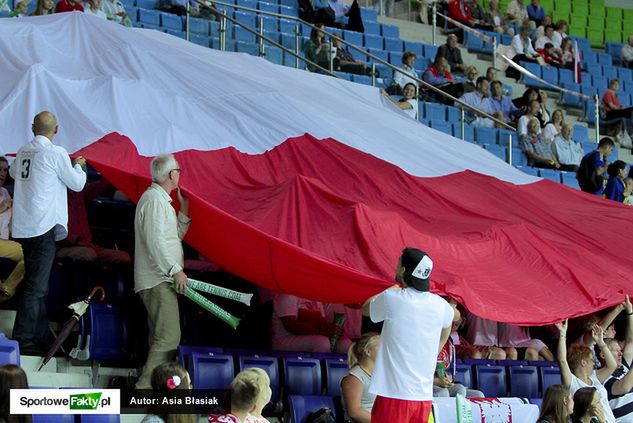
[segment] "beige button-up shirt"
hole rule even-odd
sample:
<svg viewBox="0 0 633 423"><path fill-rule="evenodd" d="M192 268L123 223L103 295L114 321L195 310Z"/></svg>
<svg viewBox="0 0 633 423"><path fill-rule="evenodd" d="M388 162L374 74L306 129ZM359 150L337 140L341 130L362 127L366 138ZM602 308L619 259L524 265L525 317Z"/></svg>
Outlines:
<svg viewBox="0 0 633 423"><path fill-rule="evenodd" d="M160 283L173 281L173 275L184 269L184 255L182 245L182 239L185 235L192 221L182 213L177 214L171 204L171 198L160 185L153 183L139 199L135 215L135 258L134 262L135 292L152 288Z"/></svg>

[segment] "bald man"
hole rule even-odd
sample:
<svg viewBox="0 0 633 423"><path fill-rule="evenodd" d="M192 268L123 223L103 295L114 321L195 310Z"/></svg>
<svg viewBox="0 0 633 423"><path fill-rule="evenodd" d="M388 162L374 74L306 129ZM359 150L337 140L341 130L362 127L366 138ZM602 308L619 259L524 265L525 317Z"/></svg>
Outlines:
<svg viewBox="0 0 633 423"><path fill-rule="evenodd" d="M85 161L81 156L76 158L73 165L65 149L52 143L58 129L56 118L51 112L43 111L35 116L32 128L35 138L18 150L14 164L10 169L10 174L15 180L12 225L11 235L23 246L25 266L25 275L18 301L16 318L12 336L20 343L20 353L28 355L43 355L49 347L49 329L45 304L48 291L48 281L56 250L56 242L65 238L68 232L67 188L76 191L81 191L86 183Z"/></svg>

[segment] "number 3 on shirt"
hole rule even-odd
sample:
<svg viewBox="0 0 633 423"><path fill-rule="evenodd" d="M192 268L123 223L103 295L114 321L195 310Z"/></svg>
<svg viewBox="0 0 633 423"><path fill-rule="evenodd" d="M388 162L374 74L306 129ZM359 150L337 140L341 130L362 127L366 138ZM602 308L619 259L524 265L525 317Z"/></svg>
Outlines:
<svg viewBox="0 0 633 423"><path fill-rule="evenodd" d="M21 179L26 180L30 179L31 171L31 158L23 158L20 163L21 167L20 176Z"/></svg>

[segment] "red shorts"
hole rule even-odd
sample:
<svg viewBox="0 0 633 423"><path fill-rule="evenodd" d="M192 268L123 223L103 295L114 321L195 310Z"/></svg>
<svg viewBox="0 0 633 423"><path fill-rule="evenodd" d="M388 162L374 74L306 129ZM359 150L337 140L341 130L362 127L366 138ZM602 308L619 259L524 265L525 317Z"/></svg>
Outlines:
<svg viewBox="0 0 633 423"><path fill-rule="evenodd" d="M388 422L407 423L426 423L434 421L429 418L432 408L432 401L416 401L396 399L378 396L377 395L371 413L371 423L384 423Z"/></svg>

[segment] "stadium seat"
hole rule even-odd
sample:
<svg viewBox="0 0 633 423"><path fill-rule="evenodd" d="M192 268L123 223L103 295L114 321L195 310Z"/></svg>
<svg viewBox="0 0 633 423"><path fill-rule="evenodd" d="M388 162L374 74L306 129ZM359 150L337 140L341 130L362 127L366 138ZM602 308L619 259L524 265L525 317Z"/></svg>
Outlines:
<svg viewBox="0 0 633 423"><path fill-rule="evenodd" d="M17 341L6 338L4 334L0 334L0 365L13 364L20 366L20 356L19 345Z"/></svg>
<svg viewBox="0 0 633 423"><path fill-rule="evenodd" d="M450 124L447 123L442 121L431 121L430 124L431 128L435 129L441 132L451 135L451 128Z"/></svg>
<svg viewBox="0 0 633 423"><path fill-rule="evenodd" d="M331 396L340 396L341 392L340 383L343 377L347 375L349 371L346 359L327 359L323 361L325 372L325 394Z"/></svg>
<svg viewBox="0 0 633 423"><path fill-rule="evenodd" d="M365 34L364 37L364 45L366 48L383 49L383 39L380 35L375 35Z"/></svg>
<svg viewBox="0 0 633 423"><path fill-rule="evenodd" d="M256 26L256 17L257 15L251 12L237 11L236 11L234 16L237 21L243 24L248 27L253 28L257 27Z"/></svg>
<svg viewBox="0 0 633 423"><path fill-rule="evenodd" d="M290 395L320 395L321 391L321 369L319 360L312 358L294 358L284 357L283 364L285 380L285 394Z"/></svg>
<svg viewBox="0 0 633 423"><path fill-rule="evenodd" d="M402 52L403 50L403 41L397 38L392 38L384 37L384 49L388 51Z"/></svg>
<svg viewBox="0 0 633 423"><path fill-rule="evenodd" d="M286 5L279 5L279 8L280 14L293 17L298 17L299 15L297 6L295 1L295 4L290 6Z"/></svg>
<svg viewBox="0 0 633 423"><path fill-rule="evenodd" d="M537 367L533 366L508 366L508 373L510 384L510 396L524 398L534 398L538 397L539 391L539 384Z"/></svg>
<svg viewBox="0 0 633 423"><path fill-rule="evenodd" d="M545 66L541 67L541 75L542 79L549 83L554 85L558 85L558 70L556 67L550 66Z"/></svg>
<svg viewBox="0 0 633 423"><path fill-rule="evenodd" d="M241 371L245 369L255 367L263 369L268 375L270 379L270 385L272 392L272 401L275 402L279 399L279 395L281 387L279 370L277 358L266 356L239 356L238 361L238 371Z"/></svg>
<svg viewBox="0 0 633 423"><path fill-rule="evenodd" d="M160 18L161 12L154 10L149 10L141 8L139 11L139 22L156 26L160 26Z"/></svg>
<svg viewBox="0 0 633 423"><path fill-rule="evenodd" d="M474 365L475 376L477 383L477 389L483 392L488 397L504 397L507 395L506 378L506 370L504 366L490 365Z"/></svg>
<svg viewBox="0 0 633 423"><path fill-rule="evenodd" d="M413 52L417 56L419 57L424 56L424 46L422 43L414 41L409 41L405 40L404 43L404 50Z"/></svg>
<svg viewBox="0 0 633 423"><path fill-rule="evenodd" d="M604 66L606 66L604 65L610 66L613 64L611 55L607 53L604 53L598 52L597 58L598 62Z"/></svg>
<svg viewBox="0 0 633 423"><path fill-rule="evenodd" d="M532 404L536 405L540 408L541 408L542 402L542 398L530 398L529 400L530 404Z"/></svg>
<svg viewBox="0 0 633 423"><path fill-rule="evenodd" d="M159 4L159 0L137 0L136 2L136 6L143 9L153 9L157 8Z"/></svg>
<svg viewBox="0 0 633 423"><path fill-rule="evenodd" d="M541 396L547 389L547 388L553 384L561 384L560 367L555 367L539 366L538 369L540 377L540 388Z"/></svg>
<svg viewBox="0 0 633 423"><path fill-rule="evenodd" d="M278 18L270 16L260 15L259 15L257 19L257 27L259 28L260 24L260 20L263 21L263 27L265 31L271 31L275 32L279 31L278 22Z"/></svg>
<svg viewBox="0 0 633 423"><path fill-rule="evenodd" d="M137 23L138 19L138 8L133 6L125 6L125 11L128 13L133 24Z"/></svg>
<svg viewBox="0 0 633 423"><path fill-rule="evenodd" d="M561 182L560 173L559 171L552 169L540 169L539 171L539 175L541 178L548 179L555 182L559 183Z"/></svg>
<svg viewBox="0 0 633 423"><path fill-rule="evenodd" d="M613 66L603 66L603 76L609 80L614 79L612 78L617 78L618 76L617 68Z"/></svg>
<svg viewBox="0 0 633 423"><path fill-rule="evenodd" d="M377 21L377 11L373 8L360 7L361 15L361 17L363 21L363 23L376 23Z"/></svg>
<svg viewBox="0 0 633 423"><path fill-rule="evenodd" d="M127 335L127 328L120 310L117 306L101 303L94 303L89 306L87 314L88 318L84 322L84 326L85 332L82 336L89 348L91 360L120 360L128 356Z"/></svg>
<svg viewBox="0 0 633 423"><path fill-rule="evenodd" d="M120 423L120 415L109 415L87 414L81 414L80 417L80 423Z"/></svg>
<svg viewBox="0 0 633 423"><path fill-rule="evenodd" d="M211 38L208 36L201 35L193 33L190 33L190 41L193 43L206 47L210 47L211 45Z"/></svg>
<svg viewBox="0 0 633 423"><path fill-rule="evenodd" d="M192 385L193 389L227 389L234 377L234 364L232 356L219 354L211 356L204 354L194 352L191 354L192 370Z"/></svg>
<svg viewBox="0 0 633 423"><path fill-rule="evenodd" d="M165 31L169 34L182 39L186 39L186 35L184 31L180 31L169 29L168 29Z"/></svg>
<svg viewBox="0 0 633 423"><path fill-rule="evenodd" d="M433 45L425 44L424 47L424 57L428 58L431 62L435 60L436 54L437 56L438 47Z"/></svg>
<svg viewBox="0 0 633 423"><path fill-rule="evenodd" d="M508 359L504 360L498 360L496 361L497 365L503 365L507 367L510 366L525 366L529 365L528 361L524 360L511 360Z"/></svg>
<svg viewBox="0 0 633 423"><path fill-rule="evenodd" d="M178 360L180 364L188 370L192 372L192 367L190 359L191 354L195 352L201 354L205 354L211 356L218 354L223 354L223 349L219 347L195 346L183 345L179 345L177 351Z"/></svg>
<svg viewBox="0 0 633 423"><path fill-rule="evenodd" d="M283 52L280 48L271 46L270 47L266 47L265 52L265 59L271 62L279 65L283 65Z"/></svg>
<svg viewBox="0 0 633 423"><path fill-rule="evenodd" d="M380 26L381 25L376 22L363 22L363 23L365 30L365 34L378 35L380 34Z"/></svg>
<svg viewBox="0 0 633 423"><path fill-rule="evenodd" d="M510 145L514 148L519 148L518 137L516 131L512 131L505 129L499 129L497 132L497 143L504 146L508 147L508 137L511 137L511 141Z"/></svg>
<svg viewBox="0 0 633 423"><path fill-rule="evenodd" d="M490 365L496 365L496 360L492 359L477 359L469 358L463 360L464 364L475 365L479 365L483 366Z"/></svg>
<svg viewBox="0 0 633 423"><path fill-rule="evenodd" d="M522 66L528 71L537 77L541 78L542 72L542 67L535 63L524 62L520 62L521 66ZM523 83L527 86L537 87L541 87L542 85L540 82L531 77L524 76Z"/></svg>
<svg viewBox="0 0 633 423"><path fill-rule="evenodd" d="M364 75L353 75L352 78L353 82L354 82L365 85L371 85L372 82L371 77Z"/></svg>
<svg viewBox="0 0 633 423"><path fill-rule="evenodd" d="M384 37L388 37L398 39L400 39L399 27L395 25L381 24L381 35Z"/></svg>
<svg viewBox="0 0 633 423"><path fill-rule="evenodd" d="M528 162L527 158L524 152L519 148L512 148L512 165L515 166L527 166Z"/></svg>
<svg viewBox="0 0 633 423"><path fill-rule="evenodd" d="M558 69L558 79L559 83L574 83L574 73L572 70L568 69Z"/></svg>
<svg viewBox="0 0 633 423"><path fill-rule="evenodd" d="M371 54L387 62L389 61L389 54L388 52L381 49L368 48L367 51ZM371 62L380 63L380 62L371 58L369 58L370 63Z"/></svg>
<svg viewBox="0 0 633 423"><path fill-rule="evenodd" d="M234 37L236 41L247 43L256 43L256 35L248 31L244 28L237 26L234 29Z"/></svg>
<svg viewBox="0 0 633 423"><path fill-rule="evenodd" d="M561 96L561 101L563 105L576 107L580 107L582 104L582 97L567 92L563 92ZM562 82L561 87L574 92L581 92L581 85L571 82Z"/></svg>
<svg viewBox="0 0 633 423"><path fill-rule="evenodd" d="M464 140L470 142L474 142L474 126L472 125L465 124L464 127ZM461 123L453 123L452 126L452 133L454 137L461 139Z"/></svg>
<svg viewBox="0 0 633 423"><path fill-rule="evenodd" d="M446 121L446 106L436 103L424 102L425 113L424 114L425 118L433 122L437 122L437 123Z"/></svg>
<svg viewBox="0 0 633 423"><path fill-rule="evenodd" d="M447 106L446 108L447 116L447 122L452 123L459 122L461 119L461 112L459 108L451 106Z"/></svg>
<svg viewBox="0 0 633 423"><path fill-rule="evenodd" d="M585 125L579 124L574 124L573 127L573 140L583 143L585 143L589 142L588 137L588 129Z"/></svg>
<svg viewBox="0 0 633 423"><path fill-rule="evenodd" d="M484 144L484 148L492 154L504 161L507 161L507 151L505 146L503 146L496 144Z"/></svg>
<svg viewBox="0 0 633 423"><path fill-rule="evenodd" d="M32 417L32 422L35 423L75 423L75 415L71 414L58 414L54 415L38 414L34 414Z"/></svg>
<svg viewBox="0 0 633 423"><path fill-rule="evenodd" d="M472 374L472 369L470 365L464 364L456 364L456 370L454 378L456 382L457 381L461 382L465 387L470 388L474 386Z"/></svg>
<svg viewBox="0 0 633 423"><path fill-rule="evenodd" d="M289 398L289 408L291 419L290 421L294 423L304 423L309 414L323 408L328 408L335 413L335 406L331 397L327 396L313 396L291 395Z"/></svg>
<svg viewBox="0 0 633 423"><path fill-rule="evenodd" d="M237 0L236 3L237 5L250 8L252 9L256 9L257 7L257 1L253 0Z"/></svg>
<svg viewBox="0 0 633 423"><path fill-rule="evenodd" d="M279 5L275 2L274 4L269 2L259 1L256 7L260 10L275 13L279 13Z"/></svg>
<svg viewBox="0 0 633 423"><path fill-rule="evenodd" d="M494 128L481 127L475 126L475 141L479 144L497 144L497 137L496 132Z"/></svg>
<svg viewBox="0 0 633 423"><path fill-rule="evenodd" d="M326 360L331 359L347 361L347 354L330 352L313 352L311 357L321 360Z"/></svg>
<svg viewBox="0 0 633 423"><path fill-rule="evenodd" d="M577 189L580 189L578 182L576 178L576 174L573 172L561 172L561 179L563 184L570 187Z"/></svg>
<svg viewBox="0 0 633 423"><path fill-rule="evenodd" d="M161 24L164 28L171 29L179 31L183 31L183 21L182 17L177 15L166 13L160 13Z"/></svg>
<svg viewBox="0 0 633 423"><path fill-rule="evenodd" d="M627 68L617 67L618 76L620 80L624 82L624 81L628 82L633 80L633 70Z"/></svg>

